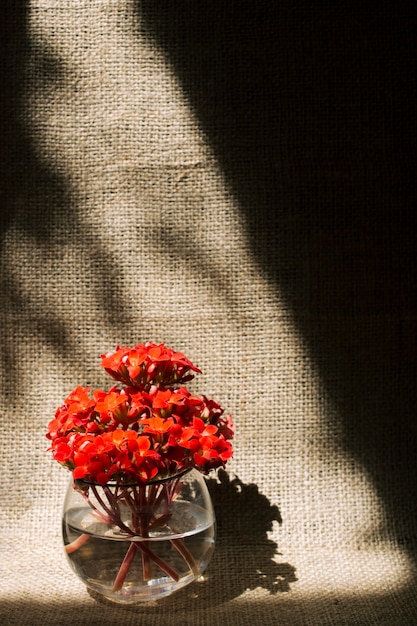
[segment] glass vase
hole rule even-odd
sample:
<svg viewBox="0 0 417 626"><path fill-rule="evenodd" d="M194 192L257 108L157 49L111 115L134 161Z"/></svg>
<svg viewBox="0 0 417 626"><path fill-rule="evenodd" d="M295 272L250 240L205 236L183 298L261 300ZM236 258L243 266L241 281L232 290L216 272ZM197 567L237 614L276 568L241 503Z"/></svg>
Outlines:
<svg viewBox="0 0 417 626"><path fill-rule="evenodd" d="M213 552L215 541L215 518L210 497L205 480L201 473L193 469L183 474L145 484L127 484L109 483L103 486L80 480L70 482L65 499L63 515L63 536L66 555L72 568L90 591L114 602L127 604L157 599L169 595L197 579L207 567Z"/></svg>

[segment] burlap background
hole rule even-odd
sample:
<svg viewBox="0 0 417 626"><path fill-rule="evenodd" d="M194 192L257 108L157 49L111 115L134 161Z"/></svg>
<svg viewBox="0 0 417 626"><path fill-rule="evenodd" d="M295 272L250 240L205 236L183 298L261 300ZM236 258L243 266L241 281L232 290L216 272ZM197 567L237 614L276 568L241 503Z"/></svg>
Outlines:
<svg viewBox="0 0 417 626"><path fill-rule="evenodd" d="M416 108L415 25L411 3L370 2L115 0L1 0L1 23L1 355L0 434L1 442L0 625L178 625L409 625L417 623L416 566L415 286L414 231ZM183 351L205 371L194 387L216 398L234 414L237 430L234 458L220 483L210 479L219 525L218 547L205 581L153 606L125 609L95 603L69 569L61 547L60 514L68 475L46 455L45 426L66 393L78 384L107 384L97 362L102 351L150 339Z"/></svg>

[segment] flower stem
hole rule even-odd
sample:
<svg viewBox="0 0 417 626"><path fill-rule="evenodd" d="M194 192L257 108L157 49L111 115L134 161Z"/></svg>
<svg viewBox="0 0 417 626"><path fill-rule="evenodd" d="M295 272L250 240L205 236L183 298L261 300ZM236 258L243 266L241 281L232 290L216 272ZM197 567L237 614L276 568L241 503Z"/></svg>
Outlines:
<svg viewBox="0 0 417 626"><path fill-rule="evenodd" d="M142 551L142 564L143 580L146 582L150 580L152 576L152 563L149 557L146 553Z"/></svg>
<svg viewBox="0 0 417 626"><path fill-rule="evenodd" d="M77 538L77 539L70 543L66 545L64 549L67 554L70 554L74 552L80 548L90 539L90 535L85 533L81 535Z"/></svg>
<svg viewBox="0 0 417 626"><path fill-rule="evenodd" d="M119 570L113 585L113 591L119 591L123 585L132 563L137 552L138 548L136 543L132 541L129 547Z"/></svg>
<svg viewBox="0 0 417 626"><path fill-rule="evenodd" d="M151 549L146 541L131 541L131 542L113 585L113 592L118 591L122 588L133 561L138 550L142 550L143 562L144 580L148 580L151 575L151 560L164 572L176 582L179 580L179 574L167 563L151 550Z"/></svg>
<svg viewBox="0 0 417 626"><path fill-rule="evenodd" d="M186 546L184 541L179 538L170 540L173 546L179 553L190 567L193 573L196 577L200 576L201 572L193 556Z"/></svg>
<svg viewBox="0 0 417 626"><path fill-rule="evenodd" d="M148 533L153 529L165 526L171 517L170 504L179 492L181 483L177 478L169 487L164 484L160 486L153 485L121 488L117 486L113 492L109 487L104 486L102 496L95 484L91 488L101 510L97 508L88 496L88 492L82 494L93 510L93 515L99 518L106 524L118 527L130 540L130 544L118 571L113 586L114 593L121 590L128 575L137 552L141 551L143 581L147 583L152 577L152 568L154 564L175 582L179 581L179 573L162 558L152 550ZM169 540L171 544L183 558L195 576L200 576L200 571L195 560L182 539L177 538ZM89 538L89 534L83 534L73 542L67 545L65 549L68 554L72 553L82 546ZM131 513L131 528L122 520L120 502L129 508Z"/></svg>
<svg viewBox="0 0 417 626"><path fill-rule="evenodd" d="M179 579L179 574L167 563L156 554L151 549L146 541L138 542L138 548L164 572L169 576L177 583Z"/></svg>

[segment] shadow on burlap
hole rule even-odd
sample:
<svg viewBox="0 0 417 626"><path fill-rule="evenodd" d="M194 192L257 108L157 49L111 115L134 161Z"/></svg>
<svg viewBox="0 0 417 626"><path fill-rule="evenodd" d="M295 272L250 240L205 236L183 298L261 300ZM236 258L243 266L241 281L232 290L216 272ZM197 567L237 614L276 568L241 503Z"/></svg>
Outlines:
<svg viewBox="0 0 417 626"><path fill-rule="evenodd" d="M414 524L417 513L417 429L415 424L416 324L416 237L413 222L416 197L415 177L416 99L415 18L407 8L399 13L390 1L382 9L373 2L318 7L307 2L227 2L203 2L192 12L188 2L180 0L157 12L150 1L136 4L138 14L169 59L225 173L228 182L240 205L254 257L284 296L318 370L322 384L338 414L343 434L343 445L365 468L386 508L387 533L408 549L414 559L417 536Z"/></svg>

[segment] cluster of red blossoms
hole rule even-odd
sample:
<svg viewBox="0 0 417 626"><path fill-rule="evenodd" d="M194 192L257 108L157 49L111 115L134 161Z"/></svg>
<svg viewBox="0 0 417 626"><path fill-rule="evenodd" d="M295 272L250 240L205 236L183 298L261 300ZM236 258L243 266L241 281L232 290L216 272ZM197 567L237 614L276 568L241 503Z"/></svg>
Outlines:
<svg viewBox="0 0 417 626"><path fill-rule="evenodd" d="M108 391L97 390L91 393L88 387L76 387L57 410L54 419L49 423L47 436L54 459L72 471L74 479L82 479L104 485L110 481L143 483L173 475L193 467L204 473L224 465L232 455L231 441L234 431L231 416L223 416L223 410L218 403L203 396L192 395L183 384L193 378L194 372L201 373L184 355L165 346L148 342L131 348L116 348L115 352L102 355L101 364L109 374L124 386L114 386Z"/></svg>

